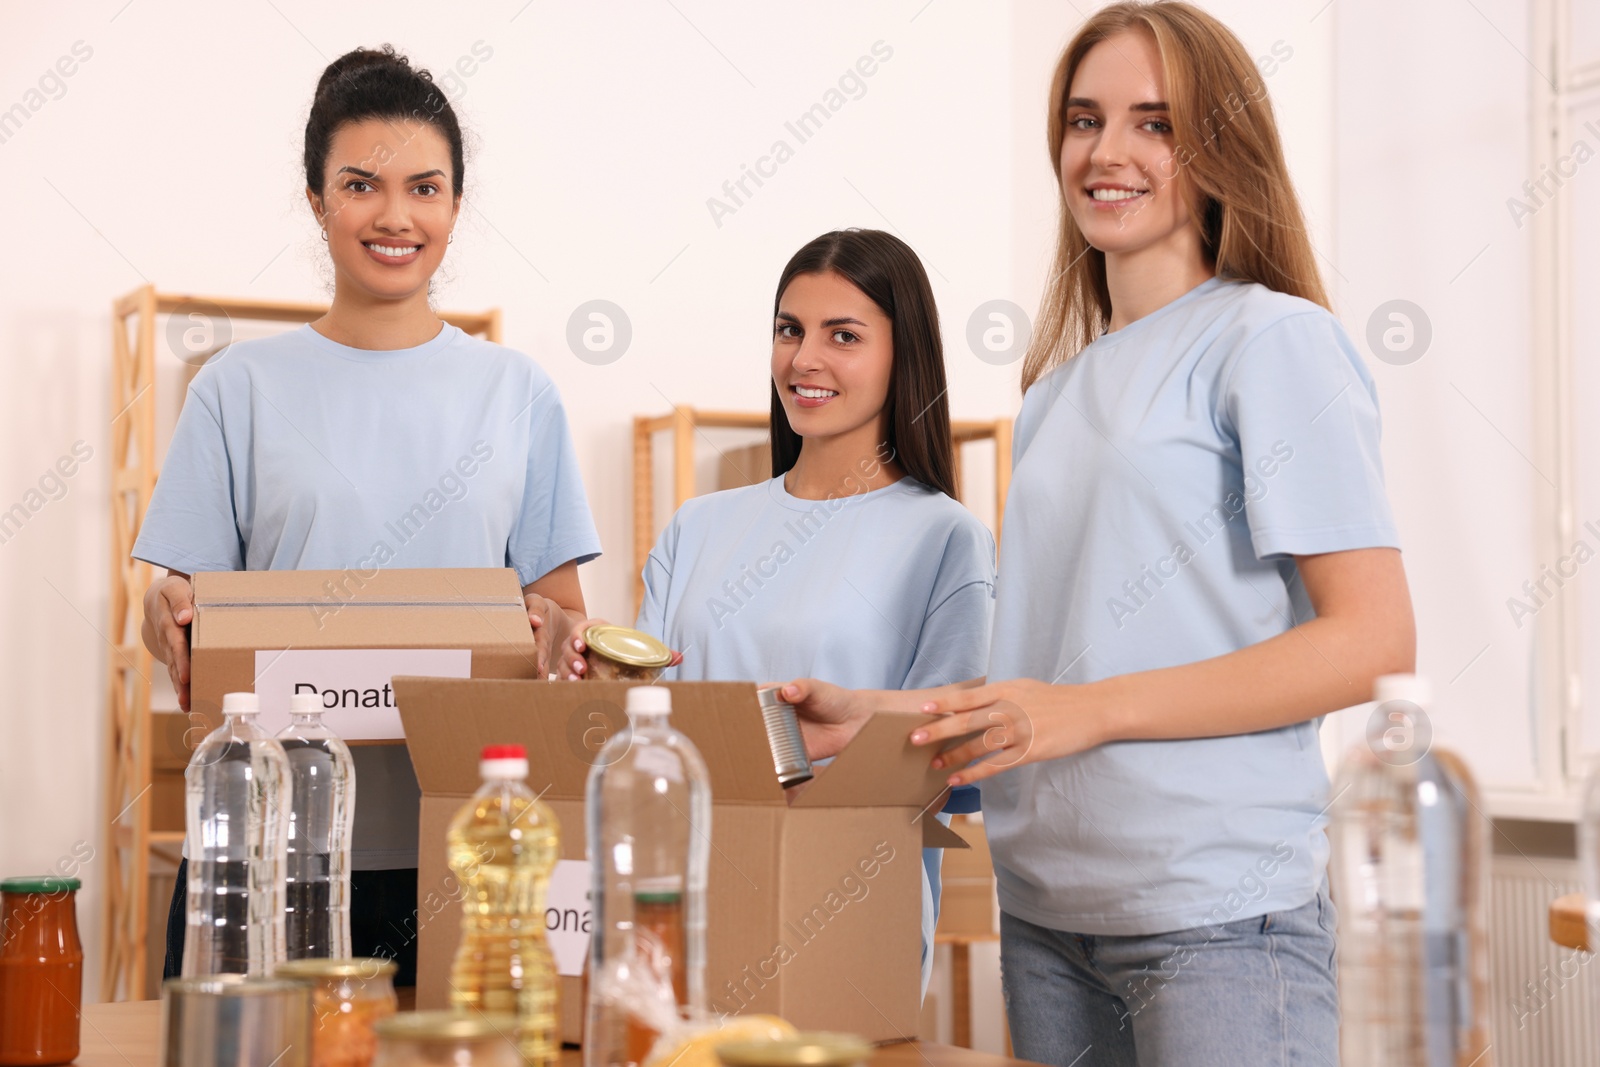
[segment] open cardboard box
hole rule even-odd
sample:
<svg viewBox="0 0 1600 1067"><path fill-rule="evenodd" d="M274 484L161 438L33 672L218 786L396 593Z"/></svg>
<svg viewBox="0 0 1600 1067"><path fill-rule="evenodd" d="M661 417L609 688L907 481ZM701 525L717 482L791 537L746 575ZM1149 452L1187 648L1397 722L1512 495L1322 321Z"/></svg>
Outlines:
<svg viewBox="0 0 1600 1067"><path fill-rule="evenodd" d="M391 676L400 673L482 678L537 678L534 638L514 570L482 569L432 569L204 572L193 575L192 673L191 708L206 728L186 735L197 739L220 724L224 693L256 691L261 703L260 726L272 734L287 724L289 695L297 691L318 691L324 698L326 724L348 742L399 742L403 735L390 684Z"/></svg>
<svg viewBox="0 0 1600 1067"><path fill-rule="evenodd" d="M753 683L671 683L674 725L692 739L708 764L713 798L707 941L707 1005L716 1013L773 1013L804 1029L846 1030L878 1042L916 1038L920 1011L920 849L926 844L966 847L927 811L943 790L946 773L929 769L930 753L907 742L918 715L880 713L790 806L776 777ZM480 785L479 756L484 744L519 743L528 749L531 788L550 806L561 828L561 859L546 904L546 924L559 972L561 1038L572 1044L582 1037L582 967L587 953L588 867L585 858L584 790L591 765L604 741L627 724L623 708L628 683L466 680L398 676L393 681L412 761L423 792L418 890L418 1008L447 1007L449 967L459 940L461 887L445 862L449 821Z"/></svg>

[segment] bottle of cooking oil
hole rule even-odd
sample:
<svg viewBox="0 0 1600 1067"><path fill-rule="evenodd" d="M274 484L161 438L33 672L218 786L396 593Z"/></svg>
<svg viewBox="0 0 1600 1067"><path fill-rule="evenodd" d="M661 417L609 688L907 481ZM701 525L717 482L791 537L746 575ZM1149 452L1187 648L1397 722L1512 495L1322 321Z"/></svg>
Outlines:
<svg viewBox="0 0 1600 1067"><path fill-rule="evenodd" d="M528 763L521 745L489 745L483 749L480 768L484 784L454 818L448 832L448 861L463 886L462 938L451 970L451 1007L490 1014L509 1013L518 1017L518 1048L528 1067L553 1067L558 1055L555 970L545 935L545 895L549 878L558 857L558 827L553 814L526 785Z"/></svg>

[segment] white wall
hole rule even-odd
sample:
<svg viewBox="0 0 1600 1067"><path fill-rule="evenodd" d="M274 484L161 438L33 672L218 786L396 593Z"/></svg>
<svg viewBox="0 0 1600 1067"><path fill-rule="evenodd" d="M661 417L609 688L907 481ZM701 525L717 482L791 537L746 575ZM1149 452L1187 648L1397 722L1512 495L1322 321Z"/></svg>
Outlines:
<svg viewBox="0 0 1600 1067"><path fill-rule="evenodd" d="M467 206L437 300L442 307L505 309L506 342L540 359L563 391L607 556L582 572L591 608L618 619L631 612L630 417L678 405L764 410L771 288L786 257L815 234L845 224L895 229L924 256L944 317L953 415L983 419L1015 413L1018 365L990 366L966 348L967 318L986 300L1009 299L1032 311L1051 254L1057 197L1044 149L1044 96L1056 55L1080 16L1073 4L1028 0L1002 5L919 0L779 8L717 0L586 4L515 0L451 11L409 3L366 12L290 0L246 6L109 1L9 15L0 43L0 111L11 106L78 41L93 54L0 145L0 195L7 206L0 311L8 377L0 396L0 511L19 499L80 439L95 455L0 553L0 670L9 694L0 711L0 875L48 868L82 840L100 850L108 553L109 301L149 280L163 290L283 299L326 299L320 246L303 200L298 145L311 91L324 64L348 48L391 41L436 72L492 49L453 94L472 139ZM1460 615L1458 624L1424 632L1424 669L1448 674L1524 558L1515 523L1483 513L1520 508L1526 477L1459 405L1454 380L1516 441L1528 420L1526 389L1495 375L1495 352L1515 361L1518 305L1493 283L1519 270L1516 243L1488 230L1502 184L1523 177L1515 132L1515 99L1496 97L1520 61L1471 14L1408 15L1396 44L1377 31L1397 9L1371 0L1210 0L1254 55L1292 49L1268 83L1339 309L1358 340L1377 300L1421 291L1434 321L1436 352L1409 369L1372 364L1386 405L1386 457L1418 599L1460 591L1423 616ZM630 349L606 367L579 360L565 342L568 315L596 297L620 304L633 326ZM811 141L797 145L784 124L820 100L878 42L893 53ZM706 204L783 137L795 155L718 226ZM1523 681L1518 651L1508 640L1480 669L1487 717L1477 744L1496 745L1493 709ZM94 956L106 857L87 865L80 914ZM1469 478L1505 487L1477 513L1438 511L1433 493L1471 502ZM1499 244L1453 289L1448 269L1474 253L1478 228ZM1472 167L1450 172L1435 165L1461 140L1472 148ZM1522 5L1504 3L1487 12L1515 37ZM1394 189L1390 174L1440 176L1424 189Z"/></svg>
<svg viewBox="0 0 1600 1067"><path fill-rule="evenodd" d="M0 108L8 107L78 42L88 56L0 147L0 192L8 206L0 311L9 379L0 394L0 499L8 508L80 439L94 455L0 552L0 669L9 689L0 718L0 874L46 869L84 840L100 851L108 557L109 302L149 280L163 290L286 299L326 299L319 242L303 201L298 145L312 90L325 63L349 48L391 41L436 73L485 48L493 53L454 89L457 108L472 133L468 200L437 303L452 308L503 307L507 343L533 355L553 374L566 400L606 555L582 573L591 608L620 620L631 616L630 417L680 404L764 411L772 290L784 260L809 238L847 224L895 229L925 257L947 327L953 414L984 419L1012 413L1016 372L977 361L960 342L972 307L1011 292L1009 23L991 7L935 2L809 5L804 14L726 2L488 5L449 12L418 4L361 14L334 5L284 2L240 8L120 2L12 13L0 41ZM594 297L618 303L632 322L632 345L618 362L598 367L576 358L565 342L568 315ZM816 103L878 42L893 53L817 134L799 145L783 125ZM705 204L783 137L795 156L719 226ZM79 915L94 958L106 857L86 865ZM164 353L163 374L182 369ZM161 401L174 402L175 375Z"/></svg>

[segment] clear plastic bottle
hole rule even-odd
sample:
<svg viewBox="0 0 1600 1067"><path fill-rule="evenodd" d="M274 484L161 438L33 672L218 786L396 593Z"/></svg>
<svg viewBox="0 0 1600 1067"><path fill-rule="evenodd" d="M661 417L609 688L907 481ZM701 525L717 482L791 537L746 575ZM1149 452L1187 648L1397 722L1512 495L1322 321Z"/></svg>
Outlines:
<svg viewBox="0 0 1600 1067"><path fill-rule="evenodd" d="M264 976L285 958L285 854L291 786L288 760L280 743L255 724L259 705L254 693L229 693L223 698L224 723L198 745L186 770L186 834L189 853L185 947L182 968L184 978L235 972Z"/></svg>
<svg viewBox="0 0 1600 1067"><path fill-rule="evenodd" d="M1591 756L1587 765L1583 784L1582 807L1578 829L1578 846L1581 880L1585 906L1589 947L1600 946L1600 757Z"/></svg>
<svg viewBox="0 0 1600 1067"><path fill-rule="evenodd" d="M523 745L493 745L484 747L480 767L484 784L452 820L447 836L448 862L463 886L462 938L450 972L451 1008L490 1014L513 1014L518 1018L517 1041L523 1060L530 1067L553 1067L559 1052L556 1011L556 975L545 932L545 893L559 853L559 828L553 814L527 786L528 763Z"/></svg>
<svg viewBox="0 0 1600 1067"><path fill-rule="evenodd" d="M587 845L593 868L590 986L584 1049L584 1067L635 1067L643 1062L657 1036L681 1019L699 1017L705 1010L706 891L711 837L711 793L707 768L691 740L670 725L671 693L665 687L641 686L627 690L628 727L603 746L589 774L586 793Z"/></svg>
<svg viewBox="0 0 1600 1067"><path fill-rule="evenodd" d="M347 744L322 722L324 707L318 694L296 694L290 698L291 722L277 734L289 762L292 784L286 856L286 938L288 959L348 958L352 955L350 928L350 861L355 798L355 771Z"/></svg>
<svg viewBox="0 0 1600 1067"><path fill-rule="evenodd" d="M1341 1062L1352 1067L1487 1067L1489 1039L1485 905L1487 886L1488 826L1472 776L1457 756L1430 746L1427 716L1432 694L1426 680L1409 674L1378 678L1376 725L1346 757L1335 785L1330 821L1331 875L1339 910L1338 967L1341 1004Z"/></svg>

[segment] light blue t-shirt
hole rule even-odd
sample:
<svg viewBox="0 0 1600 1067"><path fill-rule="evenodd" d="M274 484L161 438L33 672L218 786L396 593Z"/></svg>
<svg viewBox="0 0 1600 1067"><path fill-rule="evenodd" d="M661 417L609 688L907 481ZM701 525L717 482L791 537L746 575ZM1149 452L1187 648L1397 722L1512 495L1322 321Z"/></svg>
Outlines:
<svg viewBox="0 0 1600 1067"><path fill-rule="evenodd" d="M794 498L778 476L768 482L691 499L678 510L653 549L644 570L646 594L636 625L683 653L683 664L667 674L668 680L751 680L759 684L812 676L848 688L898 690L939 686L981 676L987 660L995 581L995 548L991 533L958 502L908 477L871 492L844 493L822 501ZM926 849L923 858L923 983L926 988L938 908L941 850ZM956 801L946 811L972 810Z"/></svg>
<svg viewBox="0 0 1600 1067"><path fill-rule="evenodd" d="M463 567L511 567L525 586L569 561L588 562L600 553L560 397L550 378L527 356L445 325L434 339L414 348L383 351L355 349L330 340L307 325L284 334L232 344L201 368L191 385L133 552L134 557L177 571ZM356 870L416 867L419 791L408 756L401 746L356 746L357 801L352 858Z"/></svg>
<svg viewBox="0 0 1600 1067"><path fill-rule="evenodd" d="M1372 380L1336 318L1315 304L1250 283L1212 279L1148 316L1101 338L1031 386L1016 424L1013 475L1004 518L1006 564L1000 575L989 678L1079 683L1216 657L1269 639L1314 616L1291 556L1398 545L1380 470L1378 409ZM1086 934L1138 936L1237 920L1305 904L1324 877L1328 784L1318 740L1319 720L1252 734L1207 739L1120 742L1008 771L981 784L1002 909L1037 926Z"/></svg>

